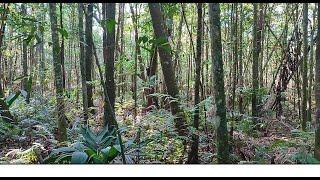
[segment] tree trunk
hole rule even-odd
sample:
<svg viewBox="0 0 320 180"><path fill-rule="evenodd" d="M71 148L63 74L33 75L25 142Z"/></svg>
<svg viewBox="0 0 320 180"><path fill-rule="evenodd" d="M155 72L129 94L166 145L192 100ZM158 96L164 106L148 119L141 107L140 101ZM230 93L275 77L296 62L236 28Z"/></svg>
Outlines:
<svg viewBox="0 0 320 180"><path fill-rule="evenodd" d="M306 131L307 116L307 98L308 96L307 91L308 81L307 77L308 71L308 28L307 30L308 22L308 5L309 4L305 3L303 5L303 48L303 59L302 78L302 96L303 94L302 103L302 130L305 131Z"/></svg>
<svg viewBox="0 0 320 180"><path fill-rule="evenodd" d="M259 45L258 45L260 40L258 34L258 15L257 6L259 6L255 3L253 3L254 9L254 15L253 20L254 18L253 33L253 53L252 76L252 92L253 90L252 97L252 118L253 116L254 123L256 123L258 115L258 101L257 92L259 88Z"/></svg>
<svg viewBox="0 0 320 180"><path fill-rule="evenodd" d="M199 127L199 121L200 117L199 113L200 93L201 64L202 44L202 7L202 3L197 3L197 11L198 15L197 28L197 44L196 48L197 48L195 60L196 67L195 82L195 87L194 85L195 91L195 99L194 104L195 108L194 113L194 119L193 126L197 131ZM192 142L191 149L188 156L188 163L191 164L198 164L199 162L198 152L199 144L199 137L196 131L196 133L192 135Z"/></svg>
<svg viewBox="0 0 320 180"><path fill-rule="evenodd" d="M180 136L186 136L187 132L186 125L186 121L184 117L182 109L179 107L178 96L179 98L178 88L174 74L173 70L171 50L171 47L168 41L168 36L165 31L165 25L163 21L163 16L160 10L160 3L149 3L149 8L152 19L152 21L154 32L156 38L161 40L164 43L161 45L157 45L161 64L165 82L166 88L169 95L175 100L170 103L172 114L176 115L175 122L176 127L178 130Z"/></svg>
<svg viewBox="0 0 320 180"><path fill-rule="evenodd" d="M57 28L57 20L56 7L56 3L49 3L50 16L52 41L52 48L54 67L54 71L56 90L57 110L58 118L57 116L58 122L58 138L59 142L63 142L67 140L67 125L64 107L63 83L62 78L62 68L61 59L60 53L61 47L59 47L59 38Z"/></svg>
<svg viewBox="0 0 320 180"><path fill-rule="evenodd" d="M115 69L114 66L115 44L115 26L113 25L112 24L111 28L104 29L104 36L103 40L104 52L104 61L106 65L105 70L106 89L108 97L110 101L111 108L114 109L115 103L115 90L114 73ZM106 11L104 16L107 21L112 22L110 21L115 21L115 3L108 3L104 4L105 7L105 11ZM109 123L111 125L115 125L115 123L116 122L112 121L111 115L112 117L112 112L108 110L107 109L107 104L105 103L105 115L107 118L105 124Z"/></svg>
<svg viewBox="0 0 320 180"><path fill-rule="evenodd" d="M316 26L315 27L316 21L316 15L317 11L316 6L313 12L313 27L311 32L310 53L310 58L309 75L309 84L308 95L309 93L308 100L308 121L311 122L312 122L312 98L313 88L314 70L314 34Z"/></svg>
<svg viewBox="0 0 320 180"><path fill-rule="evenodd" d="M26 40L23 40L22 50L23 56L22 62L23 72L22 76L24 77L22 81L22 89L27 92L26 101L28 105L30 103L28 87L28 57L27 48L27 44ZM27 15L27 11L26 7L24 3L22 3L21 6L21 12L23 16L25 16Z"/></svg>
<svg viewBox="0 0 320 180"><path fill-rule="evenodd" d="M243 78L244 80L243 73L243 21L244 17L243 10L243 4L240 4L240 20L239 37L239 72L239 88L243 89ZM240 114L240 119L241 121L244 112L243 101L243 93L241 89L239 96L239 111L241 115Z"/></svg>
<svg viewBox="0 0 320 180"><path fill-rule="evenodd" d="M226 113L226 105L224 83L224 76L222 56L221 30L220 15L220 5L217 3L209 3L209 13L211 40L211 51L213 70L213 75L215 95L216 111L216 117L219 122L217 126L217 156L219 164L224 164L229 163L229 150L228 135Z"/></svg>
<svg viewBox="0 0 320 180"><path fill-rule="evenodd" d="M9 122L14 122L15 120L15 119L10 112L9 107L8 107L6 102L5 101L5 96L2 82L1 78L0 79L0 114L4 121ZM3 5L3 9L5 10L2 15L3 19L1 21L1 25L0 41L0 78L2 75L3 72L1 67L2 55L2 49L3 41L5 33L6 25L7 13L9 5L6 6L5 2Z"/></svg>
<svg viewBox="0 0 320 180"><path fill-rule="evenodd" d="M60 54L61 58L62 74L63 89L65 92L66 86L66 79L65 62L65 57L64 53L65 55L64 48L64 38L66 37L62 36L61 37L61 47ZM60 3L60 28L63 29L63 13L62 9L63 7L62 3Z"/></svg>
<svg viewBox="0 0 320 180"><path fill-rule="evenodd" d="M80 56L79 54L80 63L80 67L82 87L82 92L83 108L83 112L84 122L86 125L88 118L88 99L86 77L86 67L85 52L84 41L83 22L83 9L84 7L82 3L79 3L78 6L78 24L79 38Z"/></svg>
<svg viewBox="0 0 320 180"><path fill-rule="evenodd" d="M94 113L94 109L91 109L94 107L93 100L93 92L92 77L93 57L93 46L92 48L93 40L92 32L93 12L93 3L89 3L87 6L86 20L85 33L86 44L85 48L85 52L86 72L87 92L88 104L89 112Z"/></svg>

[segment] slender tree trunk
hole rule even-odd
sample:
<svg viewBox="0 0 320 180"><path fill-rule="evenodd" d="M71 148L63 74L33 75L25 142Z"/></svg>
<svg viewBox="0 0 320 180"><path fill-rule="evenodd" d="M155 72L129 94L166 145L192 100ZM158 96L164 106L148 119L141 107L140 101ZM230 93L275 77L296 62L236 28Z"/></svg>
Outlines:
<svg viewBox="0 0 320 180"><path fill-rule="evenodd" d="M114 72L115 68L114 70L115 40L115 26L110 27L112 28L104 28L103 37L103 54L105 65L106 63L105 70L105 81L106 86L105 88L106 94L104 106L105 112L105 125L109 124L110 125L115 125L116 121L111 117L115 116L113 109L114 109L115 101L115 91ZM103 6L103 18L104 20L108 20L110 23L113 19L115 22L115 3L104 3ZM107 101L106 103L107 98L110 102L109 103ZM110 103L111 109L109 108L109 104Z"/></svg>
<svg viewBox="0 0 320 180"><path fill-rule="evenodd" d="M152 21L155 37L158 39L162 38L164 43L158 47L159 54L165 82L167 91L170 96L175 99L179 98L178 97L178 89L173 71L171 49L170 45L168 41L168 36L165 31L165 25L163 21L163 16L161 11L160 10L160 4L158 3L149 3L149 8L152 19ZM186 121L183 114L182 110L179 106L179 104L178 100L177 100L170 102L171 110L174 116L175 115L176 115L175 122L177 130L178 128L179 135L184 136L187 134L186 129Z"/></svg>
<svg viewBox="0 0 320 180"><path fill-rule="evenodd" d="M309 75L309 84L308 95L309 93L308 100L308 121L311 122L312 120L312 100L313 88L314 70L314 31L315 33L314 28L316 28L315 23L316 25L316 17L317 11L316 6L315 4L315 8L313 12L313 27L311 32L310 53L310 58Z"/></svg>
<svg viewBox="0 0 320 180"><path fill-rule="evenodd" d="M66 77L65 64L65 60L64 43L64 36L61 36L61 47L60 54L61 58L62 74L63 89L65 92L66 86ZM61 2L60 5L60 28L63 29L63 6Z"/></svg>
<svg viewBox="0 0 320 180"><path fill-rule="evenodd" d="M57 104L58 120L58 139L61 143L67 140L67 125L64 107L63 83L62 78L62 68L61 59L60 53L61 47L59 47L59 38L57 28L57 20L56 7L56 3L49 3L50 16L52 41L52 50L53 54L54 70L55 79L56 93Z"/></svg>
<svg viewBox="0 0 320 180"><path fill-rule="evenodd" d="M258 102L257 91L259 87L259 49L258 45L260 40L258 36L258 13L257 6L259 6L255 3L253 3L254 9L254 15L253 19L254 23L253 28L253 55L252 74L252 91L253 89L252 98L252 116L255 123L256 123L258 115Z"/></svg>
<svg viewBox="0 0 320 180"><path fill-rule="evenodd" d="M84 122L86 125L88 118L88 97L87 92L86 73L86 69L85 50L84 44L85 44L84 40L83 23L83 12L84 6L82 3L78 3L78 24L79 38L80 56L79 54L80 64L81 79L82 85L82 92L83 108L83 112Z"/></svg>
<svg viewBox="0 0 320 180"><path fill-rule="evenodd" d="M44 43L45 45L44 36L44 32L40 31L41 37L42 43L41 41L40 48L40 77L41 91L42 95L44 94L46 87L45 82L46 76L46 72L45 68L46 68L45 60ZM46 20L45 19L45 14L42 14L41 17L42 21ZM44 8L44 6L45 5L41 4L41 7Z"/></svg>
<svg viewBox="0 0 320 180"><path fill-rule="evenodd" d="M239 39L239 88L241 88L242 89L244 84L243 83L243 49L243 21L244 17L243 10L243 4L240 4L240 12L241 20L240 18ZM241 89L239 96L239 111L241 115L240 116L240 121L242 118L242 116L244 112L243 101L243 94Z"/></svg>
<svg viewBox="0 0 320 180"><path fill-rule="evenodd" d="M305 131L306 131L307 116L307 100L308 96L307 91L308 81L307 77L308 69L308 28L307 30L308 22L308 4L304 2L303 7L303 50L303 60L302 79L302 96L303 94L302 103L302 130Z"/></svg>
<svg viewBox="0 0 320 180"><path fill-rule="evenodd" d="M136 14L134 8L130 4L131 15L132 13L132 18L135 34L135 42L136 44L135 49L137 56L136 54L138 61L140 73L139 76L144 82L145 80L145 76L143 62L140 48L138 40L139 40L138 24L138 20L137 13L136 11ZM137 12L137 3L135 8L136 10Z"/></svg>
<svg viewBox="0 0 320 180"><path fill-rule="evenodd" d="M236 117L234 115L236 108L235 102L236 100L236 88L238 80L237 72L238 64L238 3L234 3L233 18L232 30L233 30L232 34L233 50L233 70L232 74L233 78L232 83L233 81L232 88L232 114L231 123L230 136L233 137L233 133L235 124L235 119Z"/></svg>
<svg viewBox="0 0 320 180"><path fill-rule="evenodd" d="M93 92L92 77L93 57L93 46L92 48L93 40L92 32L93 12L93 3L89 3L87 6L86 20L85 33L85 39L86 44L85 49L86 75L87 88L87 92L88 104L89 112L94 113L94 109L91 109L94 107L93 100Z"/></svg>
<svg viewBox="0 0 320 180"><path fill-rule="evenodd" d="M219 121L217 128L217 156L219 164L224 164L229 163L229 150L228 135L226 113L226 105L224 83L224 74L222 56L221 30L220 13L220 7L219 3L209 3L209 16L210 24L211 30L210 28L211 38L211 52L213 68L213 74L215 94L216 112L216 117Z"/></svg>
<svg viewBox="0 0 320 180"><path fill-rule="evenodd" d="M182 44L181 37L182 33L183 19L184 19L183 16L183 12L181 12L181 13L178 29L178 41L176 47L174 66L174 72L178 71L177 70L178 61L180 61L179 56L180 58L180 53ZM184 2L181 6L185 6ZM177 73L177 78L179 75L179 73Z"/></svg>
<svg viewBox="0 0 320 180"><path fill-rule="evenodd" d="M196 67L195 82L195 96L194 107L195 105L194 115L193 120L194 118L193 126L197 131L199 127L199 121L200 117L199 112L200 95L201 65L202 42L202 21L203 23L202 16L202 3L197 3L198 22L197 27L197 48L195 60ZM199 137L196 131L196 133L192 135L192 140L191 151L189 152L188 161L189 164L198 164L199 162L198 152L199 144Z"/></svg>
<svg viewBox="0 0 320 180"><path fill-rule="evenodd" d="M22 50L23 56L22 62L23 72L22 76L24 77L22 83L22 89L27 92L26 101L28 105L30 102L28 87L28 57L27 48L27 44L26 40L23 40ZM23 16L26 16L27 14L27 9L24 3L22 3L21 6L21 12Z"/></svg>
<svg viewBox="0 0 320 180"><path fill-rule="evenodd" d="M15 122L16 120L14 116L11 113L7 104L4 99L5 96L3 86L2 80L0 77L0 114L3 119L7 122ZM2 21L1 19L1 24L0 31L1 29L0 38L0 76L4 75L2 74L3 72L1 67L2 61L2 53L3 55L2 49L3 41L5 33L6 26L6 22L8 11L9 4L3 3L2 9L3 8L4 10L0 17L3 17Z"/></svg>

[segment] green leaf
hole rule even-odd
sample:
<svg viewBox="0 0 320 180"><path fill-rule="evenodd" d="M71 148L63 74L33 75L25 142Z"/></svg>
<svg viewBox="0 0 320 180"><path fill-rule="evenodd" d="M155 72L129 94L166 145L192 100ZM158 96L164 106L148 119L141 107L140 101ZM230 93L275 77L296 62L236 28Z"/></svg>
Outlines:
<svg viewBox="0 0 320 180"><path fill-rule="evenodd" d="M114 19L108 19L106 22L107 32L110 32L108 33L113 32L114 28L115 28L116 22Z"/></svg>
<svg viewBox="0 0 320 180"><path fill-rule="evenodd" d="M112 161L119 153L119 152L113 145L112 147L108 147L104 149L101 150L101 151L106 158L108 162Z"/></svg>
<svg viewBox="0 0 320 180"><path fill-rule="evenodd" d="M74 152L72 155L71 159L71 163L74 164L85 164L88 158L88 155L84 152Z"/></svg>
<svg viewBox="0 0 320 180"><path fill-rule="evenodd" d="M72 146L77 150L80 151L84 151L85 147L85 146L78 141Z"/></svg>
<svg viewBox="0 0 320 180"><path fill-rule="evenodd" d="M139 37L138 41L139 45L141 42L144 43L148 42L148 37L146 36L141 36L143 37Z"/></svg>
<svg viewBox="0 0 320 180"><path fill-rule="evenodd" d="M8 106L8 107L12 107L11 106L14 102L19 96L21 93L21 91L19 91L16 93L11 94L8 98L7 96L6 102Z"/></svg>
<svg viewBox="0 0 320 180"><path fill-rule="evenodd" d="M62 28L57 28L58 32L63 36L61 37L68 38L68 31L67 33L66 29Z"/></svg>
<svg viewBox="0 0 320 180"><path fill-rule="evenodd" d="M30 74L27 84L27 90L30 94L32 87L32 82L33 78Z"/></svg>
<svg viewBox="0 0 320 180"><path fill-rule="evenodd" d="M54 163L58 163L69 162L71 159L71 155L69 154L64 154L60 156L59 156Z"/></svg>
<svg viewBox="0 0 320 180"><path fill-rule="evenodd" d="M119 145L115 145L112 147L116 147L114 148L119 152L121 152L121 146Z"/></svg>
<svg viewBox="0 0 320 180"><path fill-rule="evenodd" d="M55 154L51 154L45 158L44 161L45 164L51 164L55 163L56 159L60 156L58 156Z"/></svg>
<svg viewBox="0 0 320 180"><path fill-rule="evenodd" d="M12 81L15 82L19 80L27 78L29 76L21 76L17 78Z"/></svg>
<svg viewBox="0 0 320 180"><path fill-rule="evenodd" d="M24 20L35 22L39 22L35 19L26 17L22 17L23 21Z"/></svg>
<svg viewBox="0 0 320 180"><path fill-rule="evenodd" d="M67 153L74 152L76 149L69 147L60 147L62 148L55 149L51 152L55 154L62 153Z"/></svg>
<svg viewBox="0 0 320 180"><path fill-rule="evenodd" d="M27 38L23 40L25 41L28 46L30 43L33 39L35 37L34 34L29 34Z"/></svg>

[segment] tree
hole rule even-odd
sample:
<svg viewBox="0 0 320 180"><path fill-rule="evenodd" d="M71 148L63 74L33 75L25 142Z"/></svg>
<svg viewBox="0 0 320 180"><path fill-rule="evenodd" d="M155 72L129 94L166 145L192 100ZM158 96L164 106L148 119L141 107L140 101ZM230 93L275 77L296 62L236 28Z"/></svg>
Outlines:
<svg viewBox="0 0 320 180"><path fill-rule="evenodd" d="M15 121L15 117L11 114L8 106L6 102L5 101L5 95L4 93L2 80L0 77L0 110L0 114L3 119L8 122L13 122ZM1 77L3 72L1 67L2 61L3 50L2 49L4 37L5 33L7 16L8 16L9 4L7 5L4 3L2 7L4 10L0 16L4 18L1 20L0 29L0 68L0 76Z"/></svg>
<svg viewBox="0 0 320 180"><path fill-rule="evenodd" d="M115 3L105 3L105 17L106 27L108 28L104 28L104 59L106 65L105 69L106 89L108 97L109 98L112 109L114 109L115 101L116 94L115 93L114 70L115 72L114 64L115 58L114 60L115 54ZM109 111L104 111L109 114L106 115L109 118L105 119L108 120L110 124L114 124L114 122L110 118L111 112Z"/></svg>
<svg viewBox="0 0 320 180"><path fill-rule="evenodd" d="M161 45L157 43L157 46L160 58L160 61L168 94L172 97L173 101L171 101L170 105L172 114L176 116L175 120L175 124L180 136L181 135L186 135L186 122L182 110L179 106L178 97L179 99L179 94L178 87L176 83L176 79L174 75L172 61L171 47L168 41L168 36L165 30L165 26L162 13L160 9L160 3L150 3L148 4L151 16L154 33L157 40L161 41Z"/></svg>
<svg viewBox="0 0 320 180"><path fill-rule="evenodd" d="M60 54L61 58L62 74L63 89L65 92L66 86L66 77L65 64L65 60L64 43L65 45L64 40L65 38L63 34L62 33L61 40L61 47ZM62 3L58 3L60 4L59 8L60 12L60 28L62 31L64 27L63 26L63 7Z"/></svg>
<svg viewBox="0 0 320 180"><path fill-rule="evenodd" d="M63 142L67 140L67 125L64 107L64 97L63 90L62 73L62 69L61 58L60 53L61 47L59 47L59 39L57 25L56 3L49 3L50 17L51 26L52 46L53 59L54 71L55 87L56 91L57 111L58 117L57 115L58 123L58 141Z"/></svg>
<svg viewBox="0 0 320 180"><path fill-rule="evenodd" d="M194 119L193 126L197 131L199 128L199 118L200 120L199 112L200 94L201 68L201 64L202 44L202 24L203 20L202 15L202 3L197 3L197 12L198 16L197 23L197 41L195 63L196 63L195 86L194 84L195 92L195 97L194 104L195 108L194 113ZM199 137L196 133L192 135L192 140L191 151L189 152L188 159L188 163L193 164L198 164L199 162L198 151L199 141Z"/></svg>
<svg viewBox="0 0 320 180"><path fill-rule="evenodd" d="M88 108L91 110L88 110L92 113L94 113L94 109L92 109L94 105L93 102L93 92L92 77L93 57L93 40L92 33L93 13L93 3L89 3L87 6L87 11L85 17L86 21L85 30L85 44L86 44L85 48L85 52L86 72L87 90Z"/></svg>
<svg viewBox="0 0 320 180"><path fill-rule="evenodd" d="M83 114L85 122L86 123L87 123L88 117L88 99L87 92L86 73L86 67L84 42L83 22L83 9L84 7L82 3L79 3L78 6L78 20L79 42L80 52L79 56L80 62L80 67L82 83L82 90L83 108Z"/></svg>
<svg viewBox="0 0 320 180"><path fill-rule="evenodd" d="M315 77L315 90L316 108L316 123L315 142L315 149L314 154L317 159L320 160L320 38L317 38L316 41L316 63L315 70L316 68ZM318 3L317 10L317 37L320 37L320 3Z"/></svg>
<svg viewBox="0 0 320 180"><path fill-rule="evenodd" d="M240 4L240 13L241 19L240 17L239 38L239 62L239 68L238 66L239 71L237 72L239 72L238 77L239 75L239 88L243 88L244 83L243 70L243 35L243 21L244 17L243 8L243 4ZM244 92L240 91L239 98L239 111L241 115L240 116L240 121L244 112L243 101L243 93Z"/></svg>
<svg viewBox="0 0 320 180"><path fill-rule="evenodd" d="M27 92L26 101L28 105L30 102L30 94L28 86L28 56L27 49L28 51L27 43L26 39L24 40L23 41L22 50L23 54L23 58L22 62L23 72L22 76L24 77L22 83L22 89ZM21 12L23 16L26 16L27 12L27 9L24 3L22 3L21 6Z"/></svg>
<svg viewBox="0 0 320 180"><path fill-rule="evenodd" d="M211 52L213 68L213 78L215 94L216 112L216 118L218 122L216 127L217 141L217 156L219 164L225 163L229 163L229 152L228 133L227 128L226 109L226 105L224 85L224 74L222 56L221 30L220 13L220 7L219 3L209 3L209 12L211 43Z"/></svg>
<svg viewBox="0 0 320 180"><path fill-rule="evenodd" d="M258 100L257 93L259 86L259 43L260 39L258 39L258 18L257 3L253 3L254 10L253 14L254 12L253 23L254 21L253 28L253 58L252 63L253 61L252 68L252 92L253 90L252 97L252 116L255 123L256 123L256 119L258 116Z"/></svg>
<svg viewBox="0 0 320 180"><path fill-rule="evenodd" d="M313 13L313 25L311 33L310 50L310 57L309 62L310 60L309 73L309 80L308 97L308 121L311 122L312 120L312 97L313 89L314 71L314 43L315 45L314 35L316 27L316 15L317 13L316 4Z"/></svg>
<svg viewBox="0 0 320 180"><path fill-rule="evenodd" d="M303 50L303 59L302 78L302 92L303 96L302 101L302 130L305 131L306 129L306 125L308 117L307 116L307 99L308 93L307 95L308 78L307 80L308 72L308 28L307 30L308 22L308 4L304 2L303 7Z"/></svg>

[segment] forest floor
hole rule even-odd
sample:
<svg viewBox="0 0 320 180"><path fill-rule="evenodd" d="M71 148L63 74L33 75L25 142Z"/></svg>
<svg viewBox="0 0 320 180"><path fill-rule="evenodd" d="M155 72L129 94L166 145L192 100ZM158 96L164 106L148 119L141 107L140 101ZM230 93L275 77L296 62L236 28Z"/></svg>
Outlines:
<svg viewBox="0 0 320 180"><path fill-rule="evenodd" d="M285 164L308 163L317 163L319 162L312 158L314 135L311 129L307 132L299 131L297 113L287 110L282 119L277 119L271 115L262 117L258 125L256 127L250 119L245 118L235 123L234 127L233 138L231 141L231 159L233 164ZM140 144L124 150L129 163L150 164L173 164L184 163L187 157L187 153L182 144L182 139L176 133L173 127L173 119L171 113L164 109L161 109L148 112L144 114L139 113L135 121L133 117L133 104L131 101L116 105L116 112L119 123L123 131L124 142L133 145L137 137L137 131L141 132ZM0 129L0 164L32 164L43 163L43 159L55 148L59 145L56 139L56 130L53 101L34 101L28 106L20 99L12 109L16 109L15 114L17 114L20 120L18 124L13 126L4 124ZM212 164L216 163L216 159L214 127L207 119L207 126L203 125L198 133L200 138L199 149L199 156L202 164ZM68 138L70 144L74 143L78 138L77 126L81 120L81 112L72 99L67 102L68 110L66 114L69 120ZM97 107L96 114L90 118L90 126L99 128L102 124L103 111L101 102L96 101ZM112 163L121 163L121 158L117 157Z"/></svg>

